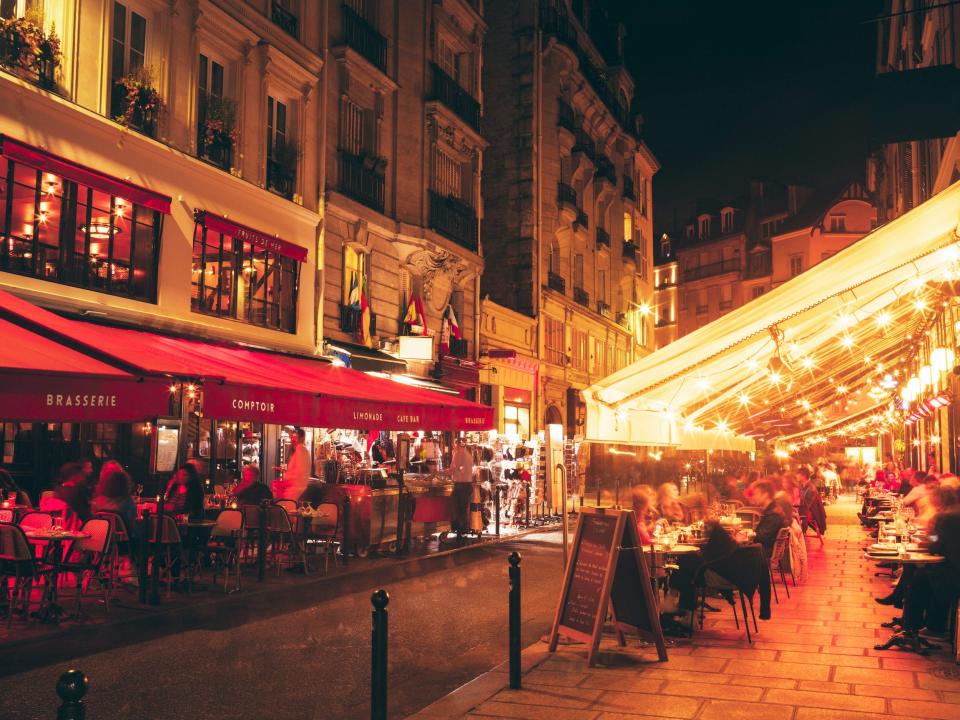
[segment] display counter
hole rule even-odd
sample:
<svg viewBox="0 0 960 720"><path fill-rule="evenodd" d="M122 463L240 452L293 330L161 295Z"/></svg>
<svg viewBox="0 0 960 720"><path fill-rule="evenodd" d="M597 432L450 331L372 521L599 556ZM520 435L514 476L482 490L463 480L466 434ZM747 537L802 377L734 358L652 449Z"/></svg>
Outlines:
<svg viewBox="0 0 960 720"><path fill-rule="evenodd" d="M405 474L404 485L413 509L410 533L411 537L425 538L437 533L445 533L451 531L454 514L453 497L454 483L445 478L434 475Z"/></svg>
<svg viewBox="0 0 960 720"><path fill-rule="evenodd" d="M343 508L345 496L350 498L350 512L348 532L349 542L354 552L360 557L366 557L371 550L395 551L397 546L400 490L395 482L382 487L377 487L373 484L324 484L322 494L324 502L332 502Z"/></svg>

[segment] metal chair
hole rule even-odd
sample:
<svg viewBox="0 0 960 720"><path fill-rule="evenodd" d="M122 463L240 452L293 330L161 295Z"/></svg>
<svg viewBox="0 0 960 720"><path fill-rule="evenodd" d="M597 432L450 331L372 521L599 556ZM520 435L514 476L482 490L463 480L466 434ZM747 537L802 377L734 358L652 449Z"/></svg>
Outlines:
<svg viewBox="0 0 960 720"><path fill-rule="evenodd" d="M6 595L8 616L7 628L11 626L13 616L17 609L18 602L22 603L21 612L24 618L28 617L34 579L43 577L45 573L37 562L29 542L20 527L7 523L0 523L0 575Z"/></svg>
<svg viewBox="0 0 960 720"><path fill-rule="evenodd" d="M274 502L274 505L281 507L289 514L294 514L297 512L298 508L297 502L295 500L287 499L279 499Z"/></svg>
<svg viewBox="0 0 960 720"><path fill-rule="evenodd" d="M791 598L789 588L786 582L785 575L782 565L782 561L789 544L790 538L790 530L788 526L780 529L777 536L769 559L770 579L773 592L776 603L779 604L779 601L775 579L774 572L779 572L781 580L787 594L787 599Z"/></svg>
<svg viewBox="0 0 960 720"><path fill-rule="evenodd" d="M172 589L174 564L179 567L183 561L183 554L182 539L174 517L166 514L162 517L159 536L157 531L158 521L158 516L151 515L148 530L149 553L156 563L158 549L163 555L163 564L160 570L160 581L166 583L166 596L169 597ZM159 549L155 547L159 540Z"/></svg>
<svg viewBox="0 0 960 720"><path fill-rule="evenodd" d="M243 539L241 555L249 557L250 552L252 548L258 548L258 544L261 522L261 507L258 505L247 504L239 506L243 516Z"/></svg>
<svg viewBox="0 0 960 720"><path fill-rule="evenodd" d="M23 515L18 525L24 529L48 529L53 527L53 516L46 512L32 511Z"/></svg>
<svg viewBox="0 0 960 720"><path fill-rule="evenodd" d="M125 576L121 576L121 557L129 557L132 567L134 551L130 532L124 517L118 512L106 510L101 510L94 513L92 517L106 519L111 525L111 542L109 550L108 576L111 584L111 588L116 588L117 584L125 577L134 577L135 573Z"/></svg>
<svg viewBox="0 0 960 720"><path fill-rule="evenodd" d="M336 563L336 549L339 545L340 511L339 505L335 503L319 503L316 513L311 519L310 532L310 538L316 546L322 546L324 553L324 572L327 572L329 565L329 559L332 553Z"/></svg>
<svg viewBox="0 0 960 720"><path fill-rule="evenodd" d="M72 543L67 560L60 563L60 572L73 574L76 580L76 613L80 613L82 596L92 580L97 579L103 590L105 607L109 612L110 585L102 575L105 563L110 556L112 527L110 520L103 518L91 518L84 523L81 530L90 535Z"/></svg>
<svg viewBox="0 0 960 720"><path fill-rule="evenodd" d="M244 531L244 513L237 509L224 509L218 516L205 551L210 554L214 581L217 582L218 568L222 565L224 572L224 591L227 592L231 565L236 569L235 591L239 591L241 587L241 576L239 562L241 547Z"/></svg>
<svg viewBox="0 0 960 720"><path fill-rule="evenodd" d="M298 551L303 564L305 574L309 573L303 539L295 532L286 510L281 506L274 504L267 508L267 531L271 540L271 552L277 568L277 574L280 575L280 565L278 557L281 551L281 546L286 542L288 563L292 566L294 548Z"/></svg>

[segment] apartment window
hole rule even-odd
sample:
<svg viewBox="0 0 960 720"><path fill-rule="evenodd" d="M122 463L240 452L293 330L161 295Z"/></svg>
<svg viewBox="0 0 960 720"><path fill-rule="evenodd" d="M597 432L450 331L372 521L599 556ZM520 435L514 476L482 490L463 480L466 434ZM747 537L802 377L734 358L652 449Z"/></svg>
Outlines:
<svg viewBox="0 0 960 720"><path fill-rule="evenodd" d="M704 217L699 220L699 238L702 240L710 238L710 217Z"/></svg>
<svg viewBox="0 0 960 720"><path fill-rule="evenodd" d="M648 216L648 180L641 175L638 180L639 200L639 207L641 215L644 217Z"/></svg>
<svg viewBox="0 0 960 720"><path fill-rule="evenodd" d="M635 258L637 265L637 273L641 280L645 282L648 276L648 261L645 255L641 255L639 258Z"/></svg>
<svg viewBox="0 0 960 720"><path fill-rule="evenodd" d="M733 227L733 218L734 214L732 209L725 209L721 215L722 231L727 232L731 231Z"/></svg>
<svg viewBox="0 0 960 720"><path fill-rule="evenodd" d="M605 269L599 269L598 273L597 301L604 303L607 303L607 275Z"/></svg>
<svg viewBox="0 0 960 720"><path fill-rule="evenodd" d="M761 286L756 286L751 289L751 294L753 300L759 297L764 294L765 288Z"/></svg>
<svg viewBox="0 0 960 720"><path fill-rule="evenodd" d="M845 216L839 215L833 215L829 217L830 223L830 231L839 233L846 232L845 220Z"/></svg>
<svg viewBox="0 0 960 720"><path fill-rule="evenodd" d="M605 353L606 345L602 340L595 338L594 341L594 353L592 371L597 374L605 373L604 372L606 364Z"/></svg>
<svg viewBox="0 0 960 720"><path fill-rule="evenodd" d="M145 65L147 38L147 19L121 2L113 2L113 18L111 34L111 104L110 113L112 118L123 115L127 105L127 90L120 83L125 77L142 71Z"/></svg>
<svg viewBox="0 0 960 720"><path fill-rule="evenodd" d="M0 0L0 18L5 19L11 19L23 17L29 13L36 12L41 12L43 8L43 0Z"/></svg>
<svg viewBox="0 0 960 720"><path fill-rule="evenodd" d="M473 94L473 82L470 53L457 51L450 43L446 37L437 37L437 47L436 52L437 64L444 73L454 80L458 85L469 93Z"/></svg>
<svg viewBox="0 0 960 720"><path fill-rule="evenodd" d="M648 318L642 315L638 315L636 323L636 340L638 345L645 348L649 346L650 340L650 334Z"/></svg>
<svg viewBox="0 0 960 720"><path fill-rule="evenodd" d="M213 59L204 54L200 54L198 66L197 141L198 155L216 165L228 170L232 163L233 135L236 129L236 110L234 104L224 96L226 72L224 64Z"/></svg>
<svg viewBox="0 0 960 720"><path fill-rule="evenodd" d="M443 197L450 197L460 200L464 200L463 189L463 172L461 163L439 148L435 148L434 157L433 190Z"/></svg>
<svg viewBox="0 0 960 720"><path fill-rule="evenodd" d="M298 149L288 126L288 104L272 96L267 97L267 165L266 170L267 188L288 198L292 198L298 157Z"/></svg>
<svg viewBox="0 0 960 720"><path fill-rule="evenodd" d="M198 216L194 235L192 309L197 312L235 319L252 324L292 333L296 331L296 302L300 263L292 258L270 249L271 237L237 227L235 231L228 226L209 224L203 216Z"/></svg>
<svg viewBox="0 0 960 720"><path fill-rule="evenodd" d="M571 364L574 369L586 372L589 366L589 337L588 332L576 329L572 331L573 336Z"/></svg>
<svg viewBox="0 0 960 720"><path fill-rule="evenodd" d="M803 272L803 254L792 255L789 259L790 269L790 277L795 277Z"/></svg>
<svg viewBox="0 0 960 720"><path fill-rule="evenodd" d="M582 254L576 254L574 257L573 282L575 288L583 289L584 265L584 258Z"/></svg>
<svg viewBox="0 0 960 720"><path fill-rule="evenodd" d="M155 302L161 223L161 212L137 204L124 197L104 192L18 162L0 160L0 236L6 238L0 253L0 269L15 273L149 302Z"/></svg>
<svg viewBox="0 0 960 720"><path fill-rule="evenodd" d="M631 213L625 212L623 217L624 237L624 241L631 241L633 237L633 219Z"/></svg>
<svg viewBox="0 0 960 720"><path fill-rule="evenodd" d="M548 260L548 271L555 275L560 275L560 249L559 244L556 239L552 239L550 245Z"/></svg>
<svg viewBox="0 0 960 720"><path fill-rule="evenodd" d="M299 38L299 0L272 0L271 5L271 20L287 33L295 38Z"/></svg>
<svg viewBox="0 0 960 720"><path fill-rule="evenodd" d="M504 425L504 432L508 435L516 435L522 438L530 437L530 410L528 406L523 406L505 403L503 407Z"/></svg>
<svg viewBox="0 0 960 720"><path fill-rule="evenodd" d="M556 365L565 365L564 333L564 323L560 320L547 316L545 323L545 352L547 361Z"/></svg>
<svg viewBox="0 0 960 720"><path fill-rule="evenodd" d="M365 282L367 266L366 255L350 246L344 246L343 254L342 304L347 306L360 304L360 294Z"/></svg>
<svg viewBox="0 0 960 720"><path fill-rule="evenodd" d="M364 109L350 99L344 99L341 104L340 148L356 156L361 156L365 150L375 154L374 135L371 131L373 123L372 112Z"/></svg>

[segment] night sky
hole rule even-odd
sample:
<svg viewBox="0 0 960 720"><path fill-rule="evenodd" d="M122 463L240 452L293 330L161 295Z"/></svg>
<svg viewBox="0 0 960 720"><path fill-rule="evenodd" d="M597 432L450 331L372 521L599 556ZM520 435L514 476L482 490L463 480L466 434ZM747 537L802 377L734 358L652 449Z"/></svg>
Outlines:
<svg viewBox="0 0 960 720"><path fill-rule="evenodd" d="M883 0L808 0L794 4L778 0L719 2L712 0L606 0L612 14L621 17L627 27L626 62L637 82L637 95L645 121L644 138L663 167L654 179L654 218L656 230L672 229L674 207L682 220L698 198L722 200L741 194L750 178L758 177L828 186L861 176L869 146L868 94L874 73L876 24L864 22L885 12Z"/></svg>

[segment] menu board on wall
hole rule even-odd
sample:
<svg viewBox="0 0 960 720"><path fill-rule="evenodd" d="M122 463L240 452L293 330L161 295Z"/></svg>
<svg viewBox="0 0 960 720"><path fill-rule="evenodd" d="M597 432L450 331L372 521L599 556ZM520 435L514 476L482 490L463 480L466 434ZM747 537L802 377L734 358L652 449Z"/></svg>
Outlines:
<svg viewBox="0 0 960 720"><path fill-rule="evenodd" d="M619 645L625 645L625 632L631 632L655 644L661 661L668 659L649 573L639 542L633 512L628 511L586 507L581 512L550 638L549 651L555 651L560 634L587 643L589 664L593 666L598 651L601 632L608 610L612 612Z"/></svg>
<svg viewBox="0 0 960 720"><path fill-rule="evenodd" d="M155 452L154 473L161 473L173 472L177 465L180 427L172 425L162 425L158 424L155 433Z"/></svg>

